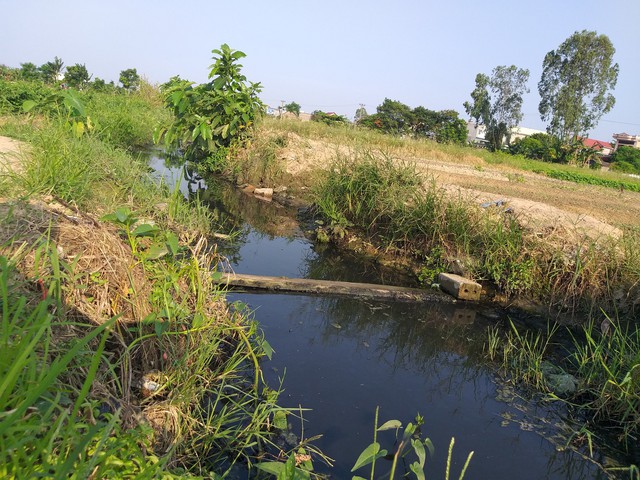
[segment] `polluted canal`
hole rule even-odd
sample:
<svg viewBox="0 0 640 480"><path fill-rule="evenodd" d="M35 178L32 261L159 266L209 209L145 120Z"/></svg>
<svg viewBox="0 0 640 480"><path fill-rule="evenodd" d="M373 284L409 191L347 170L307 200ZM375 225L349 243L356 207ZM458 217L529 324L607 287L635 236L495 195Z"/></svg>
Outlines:
<svg viewBox="0 0 640 480"><path fill-rule="evenodd" d="M380 408L378 425L395 418L405 426L420 414L424 422L421 428L423 438L429 437L436 450L427 460L426 478L445 478L450 438L455 437L450 478L458 478L470 451L474 453L464 478L471 479L586 479L607 477L592 461L566 447L570 434L563 422L563 407L538 403L499 379L483 357L487 328L502 321L493 310L459 302L408 303L313 295L229 292L228 301L248 305L274 351L272 359L263 363L265 379L274 389L282 384L281 406L302 409L303 422L290 415L289 429L281 440L284 449L293 447L297 442L321 435L311 443L333 460L333 468L316 460L314 470L340 480L357 475L368 478L370 471L367 467L352 473L351 469L362 451L373 441L376 408ZM296 222L296 211L256 198L222 183L206 189L202 182L182 183L183 192L201 196L229 229L237 231L233 241L219 248L235 273L404 285L406 280L354 256L308 241ZM377 434L383 449L394 451L395 430ZM176 173L163 168L162 160L153 158L151 165L172 183ZM383 458L376 465L376 477L390 471L391 461ZM405 471L401 465L396 473Z"/></svg>

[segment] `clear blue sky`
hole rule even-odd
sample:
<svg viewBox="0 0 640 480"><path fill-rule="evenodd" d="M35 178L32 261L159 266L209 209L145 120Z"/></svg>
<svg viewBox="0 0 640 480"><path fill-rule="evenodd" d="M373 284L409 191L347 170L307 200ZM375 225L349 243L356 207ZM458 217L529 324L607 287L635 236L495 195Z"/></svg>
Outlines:
<svg viewBox="0 0 640 480"><path fill-rule="evenodd" d="M198 82L206 82L212 50L225 43L248 54L242 62L247 79L263 83L262 100L276 107L281 100L298 102L304 111L332 111L352 117L360 102L371 114L386 97L414 106L422 105L433 110L454 109L463 114L463 102L469 99L477 72L489 73L497 65L514 65L531 70L530 93L525 96L523 127L545 129L538 113L539 98L537 90L544 55L576 31L585 29L608 35L616 49L615 61L620 65L615 108L601 120L591 137L609 141L614 132L640 133L640 0L541 0L525 2L500 0L472 1L399 0L395 2L374 0L272 1L205 1L67 0L0 0L2 23L0 30L0 63L15 67L26 61L39 65L60 56L66 64L84 63L92 75L117 82L120 70L133 68L153 82L162 82L175 75Z"/></svg>

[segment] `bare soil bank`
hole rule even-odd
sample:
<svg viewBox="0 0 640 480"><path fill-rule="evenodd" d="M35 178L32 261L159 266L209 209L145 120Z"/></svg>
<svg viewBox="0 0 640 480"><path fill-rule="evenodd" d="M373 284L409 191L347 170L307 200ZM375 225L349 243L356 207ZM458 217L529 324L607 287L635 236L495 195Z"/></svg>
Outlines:
<svg viewBox="0 0 640 480"><path fill-rule="evenodd" d="M479 157L470 156L464 159L465 163L397 154L392 155L399 160L413 162L429 181L433 181L451 195L460 195L474 202L480 203L503 200L505 208L510 208L523 224L542 232L557 228L573 233L578 237L586 235L592 238L607 236L620 237L624 226L640 226L640 192L620 191L600 186L581 184L554 179L502 165L491 165ZM308 188L312 174L327 167L336 154L348 154L348 148L325 139L303 138L295 133L288 133L286 145L278 150L277 156L286 172Z"/></svg>

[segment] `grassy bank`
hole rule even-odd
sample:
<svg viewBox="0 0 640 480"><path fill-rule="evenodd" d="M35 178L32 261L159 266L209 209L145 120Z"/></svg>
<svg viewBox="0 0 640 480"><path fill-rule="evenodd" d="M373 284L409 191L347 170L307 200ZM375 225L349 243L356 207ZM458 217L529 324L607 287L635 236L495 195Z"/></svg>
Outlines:
<svg viewBox="0 0 640 480"><path fill-rule="evenodd" d="M0 298L2 308L0 382L0 470L2 478L28 478L39 476L94 478L166 478L204 475L215 478L226 475L237 463L248 468L270 448L274 421L286 413L276 405L279 392L269 389L262 380L260 359L272 351L243 307L230 307L213 285L211 268L217 261L214 247L205 239L216 227L208 210L197 202L189 203L149 177L145 163L130 154L128 147L148 142L154 119L166 114L142 94L84 97L86 115L78 119L64 109L3 118L0 133L24 140L28 146L12 162L12 170L3 169L0 179ZM83 123L83 132L78 135L77 122Z"/></svg>
<svg viewBox="0 0 640 480"><path fill-rule="evenodd" d="M583 237L577 245L572 237L563 238L562 232L549 233L544 239L522 226L514 215L499 208L483 209L460 198L451 197L433 183L426 182L412 164L400 163L387 156L362 151L347 155L338 155L315 188L315 200L321 214L328 219L330 232L359 231L382 250L410 258L414 261L424 282L430 286L439 272L455 270L474 278L491 282L509 297L522 296L561 312L577 315L599 314L601 310L631 315L638 300L637 280L640 276L640 260L637 254L640 238L637 231L630 230L617 242L612 239L605 244Z"/></svg>

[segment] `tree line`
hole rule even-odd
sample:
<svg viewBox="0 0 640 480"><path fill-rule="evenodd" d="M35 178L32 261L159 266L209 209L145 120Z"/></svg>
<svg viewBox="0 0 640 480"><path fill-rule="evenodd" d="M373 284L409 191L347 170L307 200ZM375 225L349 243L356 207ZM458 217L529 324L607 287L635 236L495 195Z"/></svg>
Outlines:
<svg viewBox="0 0 640 480"><path fill-rule="evenodd" d="M65 67L63 60L56 56L53 60L38 66L31 62L21 63L19 68L13 68L0 64L0 79L9 80L20 80L34 82L42 82L52 85L58 85L75 88L81 90L88 87L98 90L113 90L121 88L129 92L138 89L141 80L136 68L131 68L120 71L118 87L113 81L109 82L97 77L92 81L93 76L88 71L85 64L78 63Z"/></svg>

